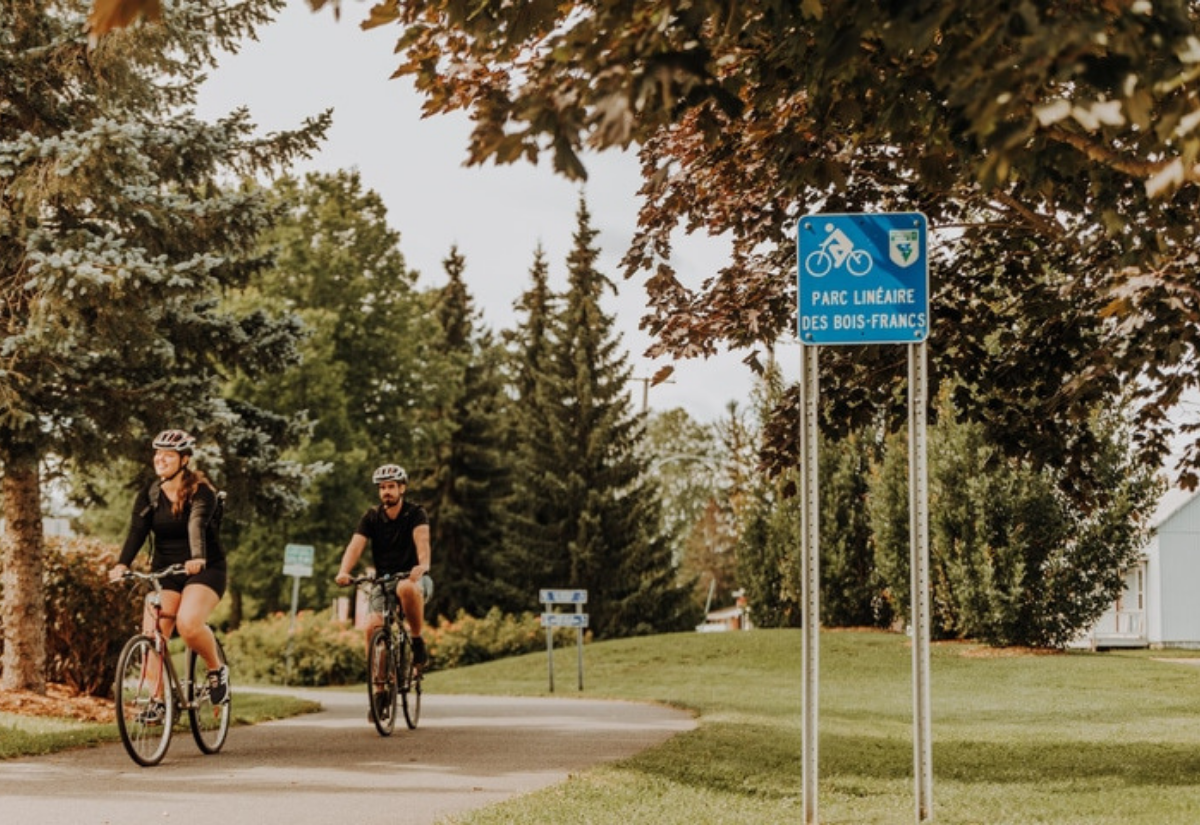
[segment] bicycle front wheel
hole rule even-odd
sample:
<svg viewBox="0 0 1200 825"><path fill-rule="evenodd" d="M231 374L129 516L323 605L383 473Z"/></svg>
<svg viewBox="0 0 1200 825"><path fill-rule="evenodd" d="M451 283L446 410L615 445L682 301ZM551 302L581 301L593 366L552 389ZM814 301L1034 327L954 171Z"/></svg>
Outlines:
<svg viewBox="0 0 1200 825"><path fill-rule="evenodd" d="M189 708L188 713L193 737L200 750L206 754L214 754L220 751L226 739L230 723L231 713L231 702L227 701L223 704L215 705L211 700L207 678L209 669L203 657L188 648L187 657L187 669L190 685ZM216 643L220 664L225 664L226 660L223 648L218 639Z"/></svg>
<svg viewBox="0 0 1200 825"><path fill-rule="evenodd" d="M381 736L390 736L394 729L398 694L397 673L393 651L388 643L386 628L381 628L372 633L368 661L368 690L372 721Z"/></svg>
<svg viewBox="0 0 1200 825"><path fill-rule="evenodd" d="M119 657L114 686L115 711L121 740L128 754L137 764L149 767L160 763L169 748L175 716L175 703L167 682L164 666L151 637L137 634L126 643Z"/></svg>
<svg viewBox="0 0 1200 825"><path fill-rule="evenodd" d="M399 685L401 702L408 729L415 729L419 722L421 706L422 682L421 667L415 663L412 646L411 638L406 636L400 647Z"/></svg>

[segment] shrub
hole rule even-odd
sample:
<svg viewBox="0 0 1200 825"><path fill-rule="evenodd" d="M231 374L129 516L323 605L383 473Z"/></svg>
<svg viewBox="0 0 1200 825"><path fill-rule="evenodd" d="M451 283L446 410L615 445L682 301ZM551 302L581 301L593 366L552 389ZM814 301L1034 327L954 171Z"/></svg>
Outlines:
<svg viewBox="0 0 1200 825"><path fill-rule="evenodd" d="M536 651L545 647L545 633L536 614L526 612L518 616L503 613L497 608L492 608L484 618L475 618L460 610L453 622L441 616L436 627L431 627L425 634L433 665L438 668L448 669ZM555 631L555 644L575 642L576 630L563 628Z"/></svg>
<svg viewBox="0 0 1200 825"><path fill-rule="evenodd" d="M287 661L290 618L279 612L263 620L245 623L222 639L235 679L241 682L311 686L357 684L366 679L366 658L363 632L349 623L333 619L329 610L319 612L302 611L297 614L295 631L291 636L291 670L288 674ZM536 651L545 648L545 634L536 615L528 613L513 617L494 607L484 618L474 618L460 611L454 622L442 617L436 626L429 625L423 634L430 654L429 670L448 669ZM555 632L555 644L574 644L577 632L563 627Z"/></svg>
<svg viewBox="0 0 1200 825"><path fill-rule="evenodd" d="M294 632L289 633L290 618L287 614L277 613L263 620L243 623L238 629L230 632L222 640L231 669L237 681L308 686L354 684L364 680L366 672L365 649L362 632L343 621L335 621L329 610L317 612L301 611L297 614ZM291 663L290 673L288 668L289 638Z"/></svg>
<svg viewBox="0 0 1200 825"><path fill-rule="evenodd" d="M107 697L114 676L117 658L126 640L141 626L142 592L107 582L107 571L115 561L116 549L95 539L46 537L43 578L46 602L46 682L64 684L81 693Z"/></svg>

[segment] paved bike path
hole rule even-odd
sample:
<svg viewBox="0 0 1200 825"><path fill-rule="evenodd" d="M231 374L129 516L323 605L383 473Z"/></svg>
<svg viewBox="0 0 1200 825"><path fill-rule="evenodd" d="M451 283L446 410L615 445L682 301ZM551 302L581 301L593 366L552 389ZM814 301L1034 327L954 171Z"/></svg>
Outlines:
<svg viewBox="0 0 1200 825"><path fill-rule="evenodd" d="M563 781L570 773L630 756L696 726L686 712L648 704L594 700L425 695L419 729L410 732L401 721L391 738L380 737L366 718L366 696L355 692L294 692L322 703L322 712L231 730L224 750L216 756L201 756L188 730L178 731L161 766L137 768L119 743L41 757L0 761L0 805L3 821L61 825L243 825L352 823L356 825L433 825L443 818Z"/></svg>

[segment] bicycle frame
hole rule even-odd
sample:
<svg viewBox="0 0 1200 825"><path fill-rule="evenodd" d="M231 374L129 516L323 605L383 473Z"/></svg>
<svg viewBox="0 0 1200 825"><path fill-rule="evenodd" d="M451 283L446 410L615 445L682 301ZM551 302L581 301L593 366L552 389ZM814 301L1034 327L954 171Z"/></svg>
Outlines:
<svg viewBox="0 0 1200 825"><path fill-rule="evenodd" d="M396 699L400 700L407 726L412 729L417 726L420 712L421 680L420 668L412 664L412 643L405 619L404 609L396 592L397 584L410 576L410 571L379 576L365 575L353 578L349 584L357 586L365 584L382 592L384 604L381 626L368 638L368 691L372 707L371 717L380 735L389 736L394 728ZM384 649L383 659L386 670L378 671L377 640L381 635ZM376 696L383 696L387 699L377 709Z"/></svg>
<svg viewBox="0 0 1200 825"><path fill-rule="evenodd" d="M153 629L144 635L149 636L153 642L153 648L158 660L158 666L156 684L152 685L153 693L165 702L168 686L177 708L183 710L194 709L195 704L192 698L191 683L189 678L180 679L169 650L169 640L161 627L162 617L162 577L184 572L183 565L175 565L155 574L127 573L126 578L148 582L153 588L145 602L153 615ZM166 674L166 685L163 682L164 669Z"/></svg>

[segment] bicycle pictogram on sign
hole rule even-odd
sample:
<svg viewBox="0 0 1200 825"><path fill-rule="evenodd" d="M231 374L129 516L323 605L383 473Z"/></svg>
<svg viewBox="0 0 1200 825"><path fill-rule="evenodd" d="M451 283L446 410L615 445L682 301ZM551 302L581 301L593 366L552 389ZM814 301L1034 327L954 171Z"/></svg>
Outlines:
<svg viewBox="0 0 1200 825"><path fill-rule="evenodd" d="M873 267L873 259L868 252L855 248L853 241L839 228L832 223L825 223L825 230L828 234L818 247L806 259L807 272L813 277L818 278L823 277L835 268L845 268L849 274L859 277L867 275Z"/></svg>

